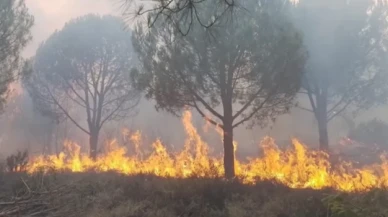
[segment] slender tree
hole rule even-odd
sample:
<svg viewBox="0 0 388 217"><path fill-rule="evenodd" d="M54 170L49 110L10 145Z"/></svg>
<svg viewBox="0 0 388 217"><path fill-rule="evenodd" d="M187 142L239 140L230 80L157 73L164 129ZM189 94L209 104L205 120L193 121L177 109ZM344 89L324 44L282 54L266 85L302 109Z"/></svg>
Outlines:
<svg viewBox="0 0 388 217"><path fill-rule="evenodd" d="M179 114L182 108L189 106L195 109L208 121L213 124L222 127L224 135L224 161L225 175L229 178L235 176L234 163L233 129L250 120L252 124L257 123L264 126L278 115L287 112L292 105L295 94L299 89L306 55L302 46L302 40L298 32L287 19L287 5L282 1L273 0L269 1L245 1L246 6L255 11L240 17L238 21L224 27L222 34L217 35L215 39L207 37L206 28L200 25L193 25L188 35L184 36L172 25L166 25L162 22L156 22L153 28L146 32L142 26L138 26L133 36L133 42L141 63L141 67L134 76L139 88L145 90L147 97L157 100L157 108L164 109L174 114ZM210 2L207 8L198 12L202 17L212 16L213 6Z"/></svg>
<svg viewBox="0 0 388 217"><path fill-rule="evenodd" d="M33 61L33 73L25 82L26 87L33 99L37 108L51 115L65 117L81 130L89 135L90 151L90 156L96 159L99 133L104 124L109 120L121 119L129 114L131 109L138 104L139 93L133 89L130 77L129 69L135 66L133 51L130 40L131 34L123 29L123 24L120 19L110 16L87 15L73 20L66 24L64 28L50 36L39 48ZM75 116L74 110L82 111L81 115L86 117L86 128L81 122L82 118Z"/></svg>
<svg viewBox="0 0 388 217"><path fill-rule="evenodd" d="M16 79L20 71L20 67L22 63L21 56L21 52L32 38L30 31L34 21L33 16L28 13L24 0L1 0L0 3L0 108L3 109L6 98L7 100L7 95L10 83Z"/></svg>
<svg viewBox="0 0 388 217"><path fill-rule="evenodd" d="M325 1L315 0L300 0L295 10L296 22L304 34L304 40L309 52L309 59L307 63L302 93L306 94L309 100L310 108L300 107L305 110L312 112L318 124L319 140L320 148L327 151L329 146L328 123L335 118L347 111L354 111L362 108L366 108L381 100L386 93L384 73L380 73L384 70L386 39L384 35L387 29L386 8L383 4L374 4L375 1L363 0L329 0Z"/></svg>

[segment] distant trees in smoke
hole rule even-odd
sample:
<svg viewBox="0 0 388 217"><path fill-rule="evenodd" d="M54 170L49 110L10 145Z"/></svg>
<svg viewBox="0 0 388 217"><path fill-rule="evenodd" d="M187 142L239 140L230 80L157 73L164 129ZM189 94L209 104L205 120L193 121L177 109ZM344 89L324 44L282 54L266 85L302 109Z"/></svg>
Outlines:
<svg viewBox="0 0 388 217"><path fill-rule="evenodd" d="M3 113L6 109L6 104L9 97L12 96L10 85L17 80L23 71L24 62L22 56L22 51L31 40L32 36L30 31L34 23L34 17L29 13L24 1L25 0L2 0L0 3L0 112ZM10 126L9 122L5 122L7 123L0 127L2 146L6 139L4 138L10 134L6 129ZM13 117L2 117L2 119L10 119Z"/></svg>
<svg viewBox="0 0 388 217"><path fill-rule="evenodd" d="M375 1L363 0L354 0L350 1L342 0L300 0L294 11L295 23L303 32L304 42L309 52L309 57L306 65L302 88L302 92L308 98L310 107L299 106L304 110L312 112L317 122L320 148L325 150L329 149L328 123L336 117L340 117L347 112L354 112L384 102L387 96L387 79L386 66L387 58L386 51L388 39L386 33L388 29L387 14L387 7L383 4L378 3L374 4Z"/></svg>
<svg viewBox="0 0 388 217"><path fill-rule="evenodd" d="M32 61L32 74L24 80L24 84L39 111L56 119L63 117L69 120L82 131L89 135L90 156L96 159L98 139L101 129L106 122L124 118L131 114L131 110L136 106L139 100L139 94L132 86L129 70L136 63L130 39L131 33L123 30L123 23L117 17L107 16L87 15L71 21L61 30L54 33L41 45ZM74 116L73 110L83 111L82 118ZM80 121L85 121L87 125L83 125Z"/></svg>
<svg viewBox="0 0 388 217"><path fill-rule="evenodd" d="M155 1L149 9L141 6L132 15L148 14L147 25L139 23L134 32L124 31L123 20L110 16L87 15L71 21L61 30L54 33L40 46L30 65L25 65L23 83L40 113L57 123L65 119L71 122L90 137L90 154L94 159L97 154L97 145L101 129L108 121L122 119L131 114L138 102L141 90L147 97L156 101L156 107L177 115L185 108L194 109L207 121L222 128L224 136L224 165L227 178L234 175L233 129L244 124L265 126L295 106L312 113L317 122L320 147L326 151L329 147L328 123L335 118L350 114L386 102L388 90L387 79L387 6L379 1L365 0L300 0L296 5L284 0L239 0L200 1L183 0L179 1ZM21 50L30 39L29 30L34 19L26 12L23 1L0 1L0 7L7 7L19 12L11 13L7 10L0 10L0 76L0 95L5 96L8 85L21 65L19 55ZM19 41L14 47L1 37L2 32L13 28L20 33L9 41ZM123 17L128 19L134 1L125 0ZM298 92L308 100L307 106L297 102ZM2 17L7 17L15 22L3 22ZM81 117L76 116L74 111L82 111Z"/></svg>
<svg viewBox="0 0 388 217"><path fill-rule="evenodd" d="M22 71L23 61L21 57L21 52L32 39L30 32L34 22L33 16L29 14L26 6L24 0L1 0L0 3L0 108L2 111L7 98L10 83L16 80L21 71Z"/></svg>

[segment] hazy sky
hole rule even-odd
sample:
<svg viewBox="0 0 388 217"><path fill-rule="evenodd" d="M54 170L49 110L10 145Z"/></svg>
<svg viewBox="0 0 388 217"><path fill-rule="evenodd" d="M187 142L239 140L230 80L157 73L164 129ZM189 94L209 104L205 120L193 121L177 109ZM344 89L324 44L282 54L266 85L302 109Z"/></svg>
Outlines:
<svg viewBox="0 0 388 217"><path fill-rule="evenodd" d="M33 40L25 50L24 55L27 57L33 56L40 43L50 36L56 29L61 29L65 23L71 19L91 13L104 14L113 14L118 15L120 6L118 0L26 0L27 7L29 8L30 12L35 18L35 24L32 29Z"/></svg>

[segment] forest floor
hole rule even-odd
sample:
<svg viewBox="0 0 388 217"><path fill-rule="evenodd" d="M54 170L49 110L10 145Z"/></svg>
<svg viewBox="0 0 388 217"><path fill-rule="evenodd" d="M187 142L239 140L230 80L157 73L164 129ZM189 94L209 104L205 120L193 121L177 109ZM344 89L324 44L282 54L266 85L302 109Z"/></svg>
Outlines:
<svg viewBox="0 0 388 217"><path fill-rule="evenodd" d="M217 179L200 179L196 178L184 179L168 179L151 176L126 176L113 173L61 173L28 175L23 173L1 173L0 178L0 216L79 217L201 217L358 217L388 217L388 190L373 190L366 193L342 193L331 190L291 189L281 185L269 182L260 182L254 186L244 185L238 182L229 182Z"/></svg>

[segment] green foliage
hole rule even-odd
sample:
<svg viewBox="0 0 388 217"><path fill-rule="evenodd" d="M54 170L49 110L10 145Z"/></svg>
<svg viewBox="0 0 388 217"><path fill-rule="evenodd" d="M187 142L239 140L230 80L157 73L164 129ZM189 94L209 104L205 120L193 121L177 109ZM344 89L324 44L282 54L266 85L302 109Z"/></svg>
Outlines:
<svg viewBox="0 0 388 217"><path fill-rule="evenodd" d="M196 110L206 121L222 128L224 132L224 160L225 176L229 178L234 176L233 129L249 121L253 124L265 126L279 115L287 113L294 104L293 100L300 87L306 55L302 45L302 37L287 18L288 4L281 0L265 1L246 0L243 5L252 9L251 13L245 14L222 28L222 33L211 35L202 25L186 23L184 19L178 20L171 24L158 21L148 33L139 23L133 36L133 45L139 56L141 67L133 72L133 78L139 89L145 91L146 97L156 100L156 109L163 109L174 114L179 115L182 109L189 107ZM201 16L213 19L213 9L217 8L210 0L202 4L201 10L195 11ZM191 30L188 35L182 36L180 31L175 28L175 23L185 25Z"/></svg>
<svg viewBox="0 0 388 217"><path fill-rule="evenodd" d="M8 89L9 84L14 81L20 70L22 65L21 56L21 52L32 38L30 30L34 22L33 16L29 14L26 6L24 0L1 0L0 3L0 109L3 109L4 104L7 97Z"/></svg>
<svg viewBox="0 0 388 217"><path fill-rule="evenodd" d="M360 194L353 194L355 195L347 194L333 194L327 196L322 200L329 210L332 217L350 217L379 216L386 216L388 213L388 209L385 204L388 202L388 196L386 190L372 190L371 192Z"/></svg>
<svg viewBox="0 0 388 217"><path fill-rule="evenodd" d="M188 35L182 37L172 25L166 25L162 22L156 22L154 27L148 31L139 24L133 36L133 44L139 56L141 67L134 78L141 90L145 90L147 97L156 99L157 107L178 115L182 108L187 106L192 107L214 124L222 125L229 121L235 127L248 121L258 120L258 124L264 125L280 114L287 112L292 105L295 94L299 89L306 55L302 46L302 39L298 32L287 19L288 8L284 1L266 1L244 1L244 6L252 9L251 13L244 14L234 21L222 27L222 32L209 36L208 32L200 25L193 24ZM202 16L211 17L215 6L208 2L197 12ZM224 115L215 110L219 105L224 111ZM231 114L232 109L235 113Z"/></svg>

